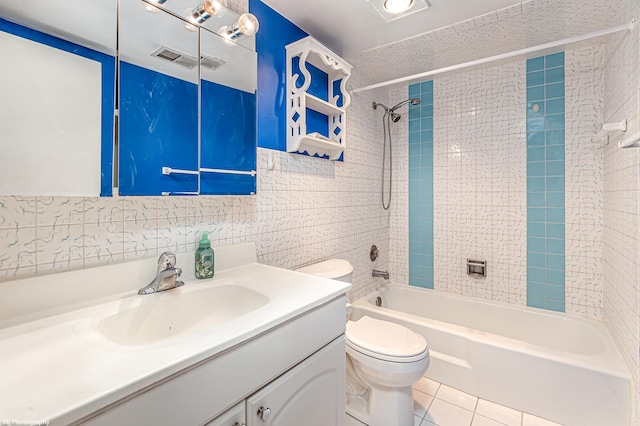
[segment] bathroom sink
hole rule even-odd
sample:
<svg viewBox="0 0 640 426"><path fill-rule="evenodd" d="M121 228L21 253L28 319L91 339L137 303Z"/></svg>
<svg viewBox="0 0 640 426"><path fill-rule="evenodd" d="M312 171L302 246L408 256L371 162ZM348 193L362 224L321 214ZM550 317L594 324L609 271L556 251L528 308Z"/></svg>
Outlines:
<svg viewBox="0 0 640 426"><path fill-rule="evenodd" d="M150 295L139 296L132 299L130 304L99 320L95 325L96 330L105 338L114 343L125 346L144 346L195 333L204 329L210 329L258 309L269 302L269 298L258 292L237 284L231 285L211 286L198 288L196 283L185 287Z"/></svg>

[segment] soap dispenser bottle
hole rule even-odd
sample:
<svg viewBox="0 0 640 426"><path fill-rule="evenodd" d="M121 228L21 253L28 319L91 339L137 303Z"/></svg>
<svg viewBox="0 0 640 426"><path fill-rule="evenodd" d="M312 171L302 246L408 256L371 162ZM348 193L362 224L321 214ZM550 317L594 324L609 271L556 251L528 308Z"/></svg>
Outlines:
<svg viewBox="0 0 640 426"><path fill-rule="evenodd" d="M202 279L212 278L214 275L214 252L211 248L209 239L208 238L208 232L203 232L199 243L199 247L196 251L195 258L195 278Z"/></svg>

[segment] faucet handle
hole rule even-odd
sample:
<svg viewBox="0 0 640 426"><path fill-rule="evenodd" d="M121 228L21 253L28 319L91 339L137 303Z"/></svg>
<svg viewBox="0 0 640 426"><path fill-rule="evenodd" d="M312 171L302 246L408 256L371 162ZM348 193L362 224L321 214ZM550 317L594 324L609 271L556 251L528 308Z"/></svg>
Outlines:
<svg viewBox="0 0 640 426"><path fill-rule="evenodd" d="M160 255L158 262L158 271L161 271L175 268L176 262L176 256L173 252L167 251Z"/></svg>

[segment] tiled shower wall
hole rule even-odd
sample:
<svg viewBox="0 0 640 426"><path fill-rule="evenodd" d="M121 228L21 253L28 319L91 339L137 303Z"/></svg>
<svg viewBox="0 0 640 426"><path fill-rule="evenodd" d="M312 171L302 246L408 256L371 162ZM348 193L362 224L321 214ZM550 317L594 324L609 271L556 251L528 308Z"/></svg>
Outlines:
<svg viewBox="0 0 640 426"><path fill-rule="evenodd" d="M268 150L258 149L258 195L250 197L152 197L72 198L0 197L0 281L40 274L95 266L157 255L167 249L179 252L195 250L199 232L208 229L213 246L248 241L257 242L259 261L272 265L290 268L333 257L348 259L355 266L353 297L358 297L372 291L376 281L371 276L371 268L386 269L388 256L388 215L382 210L380 201L381 141L382 124L371 107L373 100L386 102L385 98L374 92L354 97L348 112L348 134L345 162L337 162ZM379 247L381 255L376 262L369 261L369 249L373 243ZM367 84L355 72L350 82L357 86ZM267 169L267 158L272 155L276 164L273 170Z"/></svg>
<svg viewBox="0 0 640 426"><path fill-rule="evenodd" d="M615 143L625 136L618 132L611 136L611 143L604 148L604 228L603 261L604 291L604 321L631 372L635 389L634 424L640 425L640 362L639 358L640 314L640 239L639 228L640 224L639 207L640 182L639 177L640 150L636 148L620 149ZM604 119L608 123L628 119L627 135L640 131L640 68L638 52L640 52L640 33L637 28L634 32L615 35L607 46L605 64ZM626 16L640 17L640 3L636 0L625 0L621 6Z"/></svg>
<svg viewBox="0 0 640 426"><path fill-rule="evenodd" d="M435 246L434 289L492 300L522 304L526 262L526 184L526 150L524 142L524 70L522 62L512 64L434 80L434 234ZM466 275L466 259L487 261L487 278L473 278Z"/></svg>
<svg viewBox="0 0 640 426"><path fill-rule="evenodd" d="M521 305L526 304L527 245L526 148L526 61L512 63L434 79L434 288L438 290ZM566 312L592 318L602 318L602 265L600 252L602 237L602 178L601 149L590 140L602 118L602 44L566 51L566 94L567 98L566 177L567 240L566 263ZM408 284L407 240L408 208L407 177L407 157L396 156L394 167L397 172L396 206L390 221L391 272L399 283ZM466 258L488 261L488 276L482 280L466 276ZM390 92L391 104L407 97L407 88ZM407 142L397 130L396 149L403 153Z"/></svg>

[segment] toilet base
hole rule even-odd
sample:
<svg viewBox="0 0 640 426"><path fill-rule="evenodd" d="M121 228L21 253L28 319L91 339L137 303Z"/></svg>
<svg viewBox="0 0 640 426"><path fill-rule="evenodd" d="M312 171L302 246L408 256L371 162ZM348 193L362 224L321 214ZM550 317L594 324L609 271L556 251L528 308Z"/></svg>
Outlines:
<svg viewBox="0 0 640 426"><path fill-rule="evenodd" d="M413 396L411 386L406 388L384 389L369 390L368 395L368 401L361 397L348 399L346 407L346 412L356 419L370 426L412 426L414 423L414 413Z"/></svg>
<svg viewBox="0 0 640 426"><path fill-rule="evenodd" d="M389 388L382 386L374 388L365 384L357 376L351 364L348 359L347 368L347 387L348 391L346 401L346 412L353 417L369 426L412 426L414 422L413 390L411 386Z"/></svg>

